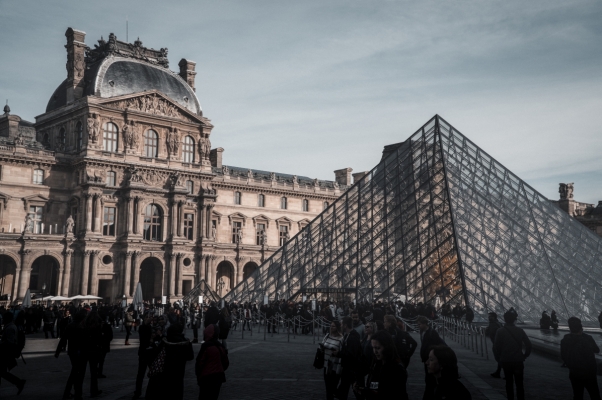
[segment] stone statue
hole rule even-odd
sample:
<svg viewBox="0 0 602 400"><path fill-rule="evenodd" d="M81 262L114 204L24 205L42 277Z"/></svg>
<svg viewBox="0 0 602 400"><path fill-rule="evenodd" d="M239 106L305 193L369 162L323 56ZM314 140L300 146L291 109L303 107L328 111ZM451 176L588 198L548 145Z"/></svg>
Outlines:
<svg viewBox="0 0 602 400"><path fill-rule="evenodd" d="M95 114L90 114L87 120L88 135L90 140L92 143L96 143L98 139L100 128L100 121L97 116L93 115Z"/></svg>
<svg viewBox="0 0 602 400"><path fill-rule="evenodd" d="M179 147L179 139L180 141L178 130L174 128L173 132L171 129L168 133L166 141L168 151L170 155L174 156L177 154Z"/></svg>
<svg viewBox="0 0 602 400"><path fill-rule="evenodd" d="M293 180L292 180L294 185L298 184L298 180L297 175L293 175Z"/></svg>
<svg viewBox="0 0 602 400"><path fill-rule="evenodd" d="M276 181L277 180L276 178L276 174L273 172L270 173L270 178L272 181Z"/></svg>
<svg viewBox="0 0 602 400"><path fill-rule="evenodd" d="M122 129L124 141L125 145L131 149L133 145L133 133L126 121L126 123L123 125Z"/></svg>
<svg viewBox="0 0 602 400"><path fill-rule="evenodd" d="M214 239L216 238L217 230L216 231L216 226L214 225L212 225L211 233L211 237Z"/></svg>
<svg viewBox="0 0 602 400"><path fill-rule="evenodd" d="M560 183L559 186L560 199L563 200L573 199L573 195L574 183L570 183L566 184L564 183Z"/></svg>
<svg viewBox="0 0 602 400"><path fill-rule="evenodd" d="M319 185L319 180L320 179L316 178L313 183L314 183L314 186L318 187Z"/></svg>
<svg viewBox="0 0 602 400"><path fill-rule="evenodd" d="M177 172L173 172L169 177L169 182L171 187L173 188L178 185L178 180L179 182L180 174Z"/></svg>
<svg viewBox="0 0 602 400"><path fill-rule="evenodd" d="M73 228L75 223L72 217L72 215L69 215L66 222L66 233L73 233Z"/></svg>
<svg viewBox="0 0 602 400"><path fill-rule="evenodd" d="M249 168L247 175L248 179L252 180L253 179L254 179L253 171L250 169Z"/></svg>
<svg viewBox="0 0 602 400"><path fill-rule="evenodd" d="M237 232L237 242L238 244L242 244L243 234L242 229L239 229Z"/></svg>
<svg viewBox="0 0 602 400"><path fill-rule="evenodd" d="M229 175L229 169L228 167L224 165L223 167L222 165L222 171L223 175Z"/></svg>
<svg viewBox="0 0 602 400"><path fill-rule="evenodd" d="M263 246L267 245L267 234L264 228L261 233L261 243Z"/></svg>
<svg viewBox="0 0 602 400"><path fill-rule="evenodd" d="M140 139L139 128L136 124L136 122L132 121L131 124L131 128L130 128L132 136L132 147L133 149L137 149L139 145Z"/></svg>
<svg viewBox="0 0 602 400"><path fill-rule="evenodd" d="M19 132L18 136L14 139L14 144L17 145L23 145L24 142L22 132Z"/></svg>
<svg viewBox="0 0 602 400"><path fill-rule="evenodd" d="M24 233L32 233L33 229L33 219L31 215L32 214L27 214L25 220L25 224Z"/></svg>
<svg viewBox="0 0 602 400"><path fill-rule="evenodd" d="M211 143L209 139L204 137L203 136L200 140L198 149L201 161L210 157L211 147Z"/></svg>
<svg viewBox="0 0 602 400"><path fill-rule="evenodd" d="M333 186L335 190L338 189L339 189L339 185L335 180L333 183Z"/></svg>

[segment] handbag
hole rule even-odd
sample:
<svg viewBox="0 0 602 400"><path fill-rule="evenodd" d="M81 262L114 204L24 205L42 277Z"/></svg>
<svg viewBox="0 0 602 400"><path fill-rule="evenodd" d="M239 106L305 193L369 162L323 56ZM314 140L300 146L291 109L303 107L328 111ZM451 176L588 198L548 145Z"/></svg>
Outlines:
<svg viewBox="0 0 602 400"><path fill-rule="evenodd" d="M315 359L314 357L313 367L317 369L320 369L324 367L324 360L325 356L324 351L320 348L318 348L316 352Z"/></svg>
<svg viewBox="0 0 602 400"><path fill-rule="evenodd" d="M165 363L166 353L166 349L164 345L161 350L158 354L154 361L153 361L149 367L149 372L148 370L147 376L150 378L154 377L162 373L164 369Z"/></svg>

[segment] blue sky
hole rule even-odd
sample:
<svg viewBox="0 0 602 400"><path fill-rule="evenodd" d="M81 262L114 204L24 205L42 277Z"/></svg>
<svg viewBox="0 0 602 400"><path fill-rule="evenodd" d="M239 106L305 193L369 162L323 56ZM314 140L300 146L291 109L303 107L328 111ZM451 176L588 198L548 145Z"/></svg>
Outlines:
<svg viewBox="0 0 602 400"><path fill-rule="evenodd" d="M66 76L65 30L70 27L85 31L88 46L112 32L125 41L125 22L128 18L130 43L139 37L148 48L169 47L170 68L176 71L178 61L184 57L197 61L197 93L205 114L215 124L211 144L225 148L224 164L333 180L335 168L351 167L357 172L368 170L378 163L383 146L404 140L435 114L439 114L495 158L549 198L557 199L558 182L575 182L575 199L593 204L602 199L602 127L598 120L602 110L602 1L368 1L176 1L0 1L0 99L8 99L13 113L30 120L42 113L55 88Z"/></svg>

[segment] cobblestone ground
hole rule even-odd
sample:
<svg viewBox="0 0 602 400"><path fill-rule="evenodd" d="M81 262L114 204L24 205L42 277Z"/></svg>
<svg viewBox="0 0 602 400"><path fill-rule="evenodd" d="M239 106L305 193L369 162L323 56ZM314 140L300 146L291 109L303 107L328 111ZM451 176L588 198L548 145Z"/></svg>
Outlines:
<svg viewBox="0 0 602 400"><path fill-rule="evenodd" d="M313 369L312 364L316 347L311 336L290 336L290 342L287 334L269 335L265 341L263 331L258 335L256 327L251 337L247 331L243 340L240 330L232 332L228 341L230 352L230 367L227 373L227 381L222 388L220 399L317 399L326 398L321 371ZM65 352L56 360L53 355L58 340L44 339L42 334L29 335L25 353L26 366L19 360L19 366L12 371L15 375L27 379L27 384L19 399L60 399L70 368L69 360ZM116 328L111 352L107 356L104 373L108 378L99 380L99 388L104 391L100 399L130 399L133 393L137 363L137 334L133 334L132 346L123 346L125 333ZM534 354L527 360L525 372L526 399L572 399L567 369L561 368L558 361ZM473 395L473 399L505 399L505 380L491 378L488 374L495 369L495 362L468 350L448 338L447 342L457 352L463 382ZM424 371L415 354L409 368L408 392L410 399L421 399L424 388ZM191 361L187 366L185 381L185 399L197 399L199 391L194 374L194 365ZM0 399L16 399L16 389L4 381L0 389ZM84 384L84 395L89 397L89 376ZM200 345L194 345L195 353L200 349ZM192 332L188 329L187 336L192 338Z"/></svg>

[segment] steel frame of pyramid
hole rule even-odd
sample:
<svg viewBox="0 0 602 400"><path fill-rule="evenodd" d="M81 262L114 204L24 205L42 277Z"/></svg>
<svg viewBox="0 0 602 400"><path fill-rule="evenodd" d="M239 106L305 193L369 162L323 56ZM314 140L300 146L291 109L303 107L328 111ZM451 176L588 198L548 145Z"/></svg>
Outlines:
<svg viewBox="0 0 602 400"><path fill-rule="evenodd" d="M471 306L477 313L498 312L514 307L524 322L538 321L542 311L555 309L560 317L577 316L586 321L595 321L598 310L602 309L602 262L602 239L560 209L487 154L440 117L436 115L406 141L385 147L381 162L258 268L254 273L225 296L226 301L260 301L265 297L292 298L304 293L347 293L359 300L392 300L402 295L411 300L434 303L451 302Z"/></svg>

